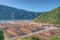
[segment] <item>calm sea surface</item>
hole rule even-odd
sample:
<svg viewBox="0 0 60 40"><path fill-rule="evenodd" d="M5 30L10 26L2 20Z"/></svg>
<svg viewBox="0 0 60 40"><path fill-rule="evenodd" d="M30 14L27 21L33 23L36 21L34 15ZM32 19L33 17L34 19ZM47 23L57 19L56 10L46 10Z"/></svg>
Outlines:
<svg viewBox="0 0 60 40"><path fill-rule="evenodd" d="M0 23L4 23L8 22L15 21L27 20L32 21L34 19L0 19Z"/></svg>

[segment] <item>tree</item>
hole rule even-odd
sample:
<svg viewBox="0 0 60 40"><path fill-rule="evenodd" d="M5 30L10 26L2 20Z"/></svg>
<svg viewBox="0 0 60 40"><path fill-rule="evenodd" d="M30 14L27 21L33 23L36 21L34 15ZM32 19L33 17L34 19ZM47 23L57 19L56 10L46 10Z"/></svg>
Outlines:
<svg viewBox="0 0 60 40"><path fill-rule="evenodd" d="M4 40L4 37L3 32L4 31L0 30L0 40Z"/></svg>

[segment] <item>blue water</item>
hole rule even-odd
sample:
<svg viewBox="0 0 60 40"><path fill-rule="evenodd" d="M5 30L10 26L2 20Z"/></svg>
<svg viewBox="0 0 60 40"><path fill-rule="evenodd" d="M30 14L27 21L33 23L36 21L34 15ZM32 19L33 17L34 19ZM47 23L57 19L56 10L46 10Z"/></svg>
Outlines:
<svg viewBox="0 0 60 40"><path fill-rule="evenodd" d="M0 23L4 23L8 22L15 21L27 20L32 21L34 19L0 19Z"/></svg>

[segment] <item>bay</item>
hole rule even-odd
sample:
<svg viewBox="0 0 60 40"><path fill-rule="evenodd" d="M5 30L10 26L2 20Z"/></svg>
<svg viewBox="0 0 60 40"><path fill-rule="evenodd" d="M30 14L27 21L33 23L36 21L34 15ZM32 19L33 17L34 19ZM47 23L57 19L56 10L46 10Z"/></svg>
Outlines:
<svg viewBox="0 0 60 40"><path fill-rule="evenodd" d="M13 21L20 21L25 20L32 21L34 19L0 19L0 23L5 23Z"/></svg>

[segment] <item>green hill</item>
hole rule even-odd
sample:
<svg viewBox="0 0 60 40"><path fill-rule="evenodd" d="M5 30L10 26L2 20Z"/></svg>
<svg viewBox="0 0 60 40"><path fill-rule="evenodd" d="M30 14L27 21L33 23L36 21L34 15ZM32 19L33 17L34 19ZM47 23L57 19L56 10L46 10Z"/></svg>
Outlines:
<svg viewBox="0 0 60 40"><path fill-rule="evenodd" d="M34 19L34 21L38 22L47 23L58 24L60 24L60 7L58 7L46 13L42 13L41 15Z"/></svg>

